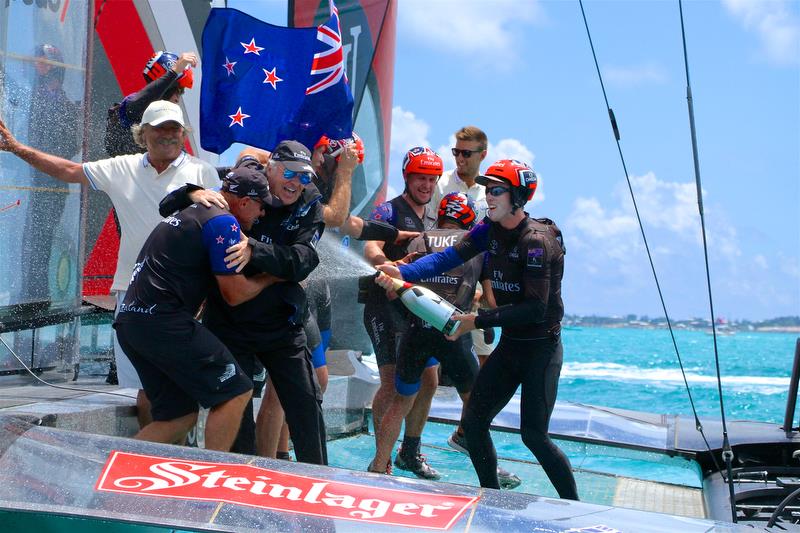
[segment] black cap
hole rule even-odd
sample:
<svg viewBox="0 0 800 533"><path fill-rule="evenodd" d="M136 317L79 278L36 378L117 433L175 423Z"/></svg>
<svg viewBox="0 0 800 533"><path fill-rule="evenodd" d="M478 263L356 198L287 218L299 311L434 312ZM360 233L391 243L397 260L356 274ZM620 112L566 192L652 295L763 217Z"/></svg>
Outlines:
<svg viewBox="0 0 800 533"><path fill-rule="evenodd" d="M311 162L311 152L300 142L290 140L279 143L273 151L271 157L275 161L280 162L289 170L297 172L303 172L315 175Z"/></svg>
<svg viewBox="0 0 800 533"><path fill-rule="evenodd" d="M232 169L223 179L222 191L226 191L241 197L257 198L266 204L270 204L272 200L272 196L269 191L269 187L266 176L260 171L245 166Z"/></svg>

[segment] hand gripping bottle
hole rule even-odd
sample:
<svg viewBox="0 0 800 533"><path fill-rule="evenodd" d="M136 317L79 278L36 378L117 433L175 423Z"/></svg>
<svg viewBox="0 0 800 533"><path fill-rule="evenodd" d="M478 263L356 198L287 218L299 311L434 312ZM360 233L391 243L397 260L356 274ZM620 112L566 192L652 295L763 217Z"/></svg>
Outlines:
<svg viewBox="0 0 800 533"><path fill-rule="evenodd" d="M449 302L427 288L409 283L392 277L393 288L400 298L403 304L415 315L446 335L452 335L460 325L460 321L452 319L452 315L462 312Z"/></svg>

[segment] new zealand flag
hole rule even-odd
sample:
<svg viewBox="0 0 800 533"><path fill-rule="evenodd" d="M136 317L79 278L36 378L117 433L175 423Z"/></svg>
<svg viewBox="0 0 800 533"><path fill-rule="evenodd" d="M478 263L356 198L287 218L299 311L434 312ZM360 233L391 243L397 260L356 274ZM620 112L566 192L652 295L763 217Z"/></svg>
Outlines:
<svg viewBox="0 0 800 533"><path fill-rule="evenodd" d="M212 8L203 32L202 75L200 129L202 147L210 152L221 153L233 143L239 142L271 151L281 140L296 139L311 149L323 134L335 140L352 136L353 98L344 72L345 66L338 12L331 0L331 15L328 21L316 28L288 28L271 25L234 9Z"/></svg>

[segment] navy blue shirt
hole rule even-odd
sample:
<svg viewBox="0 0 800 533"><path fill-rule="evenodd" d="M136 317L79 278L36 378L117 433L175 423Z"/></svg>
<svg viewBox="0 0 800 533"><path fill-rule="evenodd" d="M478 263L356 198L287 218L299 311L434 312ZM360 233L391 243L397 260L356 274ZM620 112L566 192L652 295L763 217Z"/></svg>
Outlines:
<svg viewBox="0 0 800 533"><path fill-rule="evenodd" d="M154 317L185 316L193 317L212 286L216 286L214 275L235 275L235 269L229 269L224 263L225 249L240 241L239 223L229 212L216 207L207 208L193 204L181 211L162 220L150 234L137 258L126 295L117 315L117 322L139 321Z"/></svg>
<svg viewBox="0 0 800 533"><path fill-rule="evenodd" d="M482 253L486 253L486 267L498 309L479 314L475 327L502 326L504 333L516 338L536 338L556 324L560 323L564 313L561 291L565 255L561 232L550 219L534 219L526 217L514 229L506 229L496 223L485 220L471 230L464 239L441 252L427 256L413 263L399 267L402 277L411 282L448 270Z"/></svg>
<svg viewBox="0 0 800 533"><path fill-rule="evenodd" d="M252 258L243 273L248 276L262 272L269 273L287 281L272 284L252 299L237 306L229 306L216 288L211 291L205 311L203 322L233 353L248 353L268 350L270 341L277 332L302 325L306 307L306 295L299 282L306 278L319 263L316 245L324 230L322 208L316 188L307 186L300 200L293 205L276 208L268 207L264 216L247 232L253 249Z"/></svg>

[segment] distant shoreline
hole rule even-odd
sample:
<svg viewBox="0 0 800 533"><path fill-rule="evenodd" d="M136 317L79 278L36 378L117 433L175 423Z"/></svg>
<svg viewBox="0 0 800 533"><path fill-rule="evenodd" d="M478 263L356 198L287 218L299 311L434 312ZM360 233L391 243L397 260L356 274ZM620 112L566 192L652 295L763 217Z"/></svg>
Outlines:
<svg viewBox="0 0 800 533"><path fill-rule="evenodd" d="M732 325L726 324L716 326L716 334L722 336L733 335L737 333L777 333L800 334L800 325L770 325L738 324ZM632 329L667 329L666 323L662 322L657 323L635 322L588 322L570 319L562 323L563 328L567 330L587 327L617 329L627 328ZM712 330L711 325L689 325L682 323L672 323L673 330L701 331L711 334Z"/></svg>

